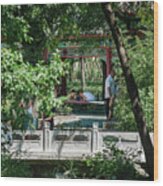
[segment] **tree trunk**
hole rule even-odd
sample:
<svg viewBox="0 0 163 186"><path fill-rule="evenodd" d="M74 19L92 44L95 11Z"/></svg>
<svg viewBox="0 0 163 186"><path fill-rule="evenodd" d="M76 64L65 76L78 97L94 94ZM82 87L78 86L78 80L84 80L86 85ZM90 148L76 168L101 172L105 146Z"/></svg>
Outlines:
<svg viewBox="0 0 163 186"><path fill-rule="evenodd" d="M102 8L106 18L106 20L111 30L112 34L116 47L120 61L123 72L125 79L127 87L127 88L131 102L133 111L137 125L138 130L141 140L143 148L145 153L147 169L151 179L153 180L154 178L154 149L150 138L149 133L147 130L146 123L143 113L142 107L141 107L139 95L137 86L134 78L130 68L128 64L128 59L126 51L124 47L124 43L122 41L120 34L120 32L116 24L115 17L115 15L112 9L111 4L112 3L102 3Z"/></svg>

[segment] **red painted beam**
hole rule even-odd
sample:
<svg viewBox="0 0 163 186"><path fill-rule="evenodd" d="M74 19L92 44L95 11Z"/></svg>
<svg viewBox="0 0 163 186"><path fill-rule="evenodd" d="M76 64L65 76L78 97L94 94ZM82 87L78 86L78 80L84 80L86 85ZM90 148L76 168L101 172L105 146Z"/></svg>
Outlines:
<svg viewBox="0 0 163 186"><path fill-rule="evenodd" d="M67 86L66 76L63 76L61 79L61 95L63 95L63 96L67 95L67 90L66 92ZM65 56L61 58L62 60L62 62L65 62L63 61L67 58ZM65 53L66 55L66 50Z"/></svg>
<svg viewBox="0 0 163 186"><path fill-rule="evenodd" d="M100 57L100 55L95 55L97 56L64 56L63 58L73 59L74 58L91 58L95 57L96 58Z"/></svg>
<svg viewBox="0 0 163 186"><path fill-rule="evenodd" d="M72 40L80 38L103 38L110 37L110 35L106 34L82 34L78 36L70 36L65 39L66 38L61 38L61 40Z"/></svg>
<svg viewBox="0 0 163 186"><path fill-rule="evenodd" d="M81 47L83 46L70 46L66 47L58 48L61 50L67 49L71 48L69 49L74 48L83 48ZM109 49L111 47L104 46L100 46L98 47L83 47L84 48L96 48Z"/></svg>

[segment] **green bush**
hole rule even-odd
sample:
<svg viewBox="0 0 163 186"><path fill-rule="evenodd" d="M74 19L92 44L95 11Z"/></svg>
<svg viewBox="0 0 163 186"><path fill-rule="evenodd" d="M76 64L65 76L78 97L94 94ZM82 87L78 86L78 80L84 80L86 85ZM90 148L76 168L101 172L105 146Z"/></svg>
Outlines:
<svg viewBox="0 0 163 186"><path fill-rule="evenodd" d="M33 168L37 170L36 177L58 178L71 179L96 179L117 180L143 180L147 178L145 177L144 177L138 173L134 166L134 163L130 160L126 159L123 152L117 149L116 149L113 144L110 148L111 152L110 159L106 156L109 154L103 153L98 153L92 157L88 157L87 156L85 160L71 160L47 162L46 166L36 165L37 166Z"/></svg>
<svg viewBox="0 0 163 186"><path fill-rule="evenodd" d="M21 160L13 160L12 161L11 156L7 155L1 155L1 176L4 177L32 177L32 173L30 169L30 167L25 161Z"/></svg>

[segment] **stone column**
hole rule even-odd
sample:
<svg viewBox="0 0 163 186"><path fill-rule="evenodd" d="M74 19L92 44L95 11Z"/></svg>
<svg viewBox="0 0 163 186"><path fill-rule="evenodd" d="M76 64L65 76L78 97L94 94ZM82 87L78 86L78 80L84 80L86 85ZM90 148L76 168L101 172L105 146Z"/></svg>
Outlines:
<svg viewBox="0 0 163 186"><path fill-rule="evenodd" d="M99 149L99 137L98 124L96 121L94 124L93 122L92 136L91 143L92 145L91 146L92 148L91 149L92 153L94 153L98 151Z"/></svg>
<svg viewBox="0 0 163 186"><path fill-rule="evenodd" d="M50 139L49 138L50 134L50 130L49 125L50 127L49 122L44 121L43 134L43 151L46 151L44 152L49 151L50 143Z"/></svg>

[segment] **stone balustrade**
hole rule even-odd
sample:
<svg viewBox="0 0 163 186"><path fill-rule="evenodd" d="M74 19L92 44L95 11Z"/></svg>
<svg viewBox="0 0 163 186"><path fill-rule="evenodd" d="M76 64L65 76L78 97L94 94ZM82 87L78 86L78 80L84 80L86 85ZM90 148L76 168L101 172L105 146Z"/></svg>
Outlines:
<svg viewBox="0 0 163 186"><path fill-rule="evenodd" d="M85 156L90 156L98 152L102 152L106 148L107 144L114 144L116 148L124 151L130 159L130 155L134 161L145 162L145 158L140 139L138 132L121 132L111 131L104 129L98 129L98 123L94 123L92 128L62 129L57 128L53 130L50 130L48 125L46 122L43 130L29 131L24 132L20 131L13 131L13 140L12 145L10 148L10 152L13 153L13 158L31 159L35 159L40 160L45 159L49 160L56 159L81 159L87 157ZM150 134L152 140L153 142L153 133Z"/></svg>

